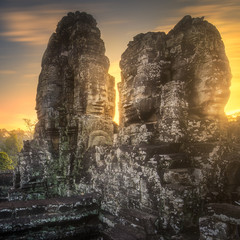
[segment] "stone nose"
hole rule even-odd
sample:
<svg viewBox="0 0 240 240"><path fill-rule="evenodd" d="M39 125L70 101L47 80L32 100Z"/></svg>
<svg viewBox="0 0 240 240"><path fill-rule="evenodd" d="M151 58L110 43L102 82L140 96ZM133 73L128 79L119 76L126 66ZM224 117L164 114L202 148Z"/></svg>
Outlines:
<svg viewBox="0 0 240 240"><path fill-rule="evenodd" d="M96 103L100 104L104 102L103 96L99 93L96 97L95 102Z"/></svg>
<svg viewBox="0 0 240 240"><path fill-rule="evenodd" d="M224 97L228 96L229 92L230 91L226 88L223 88L219 89L219 88L215 90L215 96L216 96L220 98L224 98Z"/></svg>
<svg viewBox="0 0 240 240"><path fill-rule="evenodd" d="M100 95L102 94L98 94L95 98L94 103L93 101L93 105L94 107L100 109L98 110L102 110L102 109L104 105L104 100L102 96Z"/></svg>

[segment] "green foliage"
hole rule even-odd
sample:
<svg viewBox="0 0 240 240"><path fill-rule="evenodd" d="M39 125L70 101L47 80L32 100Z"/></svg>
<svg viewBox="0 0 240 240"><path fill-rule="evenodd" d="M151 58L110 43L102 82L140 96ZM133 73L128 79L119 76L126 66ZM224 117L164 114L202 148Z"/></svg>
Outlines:
<svg viewBox="0 0 240 240"><path fill-rule="evenodd" d="M17 157L18 153L22 150L23 146L23 140L28 140L32 138L33 136L33 132L35 125L35 123L28 119L24 119L25 122L27 127L27 131L24 131L20 129L14 130L9 131L5 129L0 129L0 152L2 152L6 153L11 160L13 164L13 166L16 166L17 162Z"/></svg>
<svg viewBox="0 0 240 240"><path fill-rule="evenodd" d="M5 142L6 137L10 136L9 135L8 131L5 129L0 129L0 149L2 149L4 145L4 140Z"/></svg>
<svg viewBox="0 0 240 240"><path fill-rule="evenodd" d="M36 123L37 123L37 120L31 121L33 120L29 119L24 118L23 120L27 129L28 130L24 133L28 136L29 139L33 139L34 132Z"/></svg>
<svg viewBox="0 0 240 240"><path fill-rule="evenodd" d="M4 171L8 170L12 170L14 167L13 168L13 163L11 159L9 158L8 154L4 152L0 152L0 170Z"/></svg>
<svg viewBox="0 0 240 240"><path fill-rule="evenodd" d="M21 150L23 146L23 140L27 139L26 138L25 133L24 131L20 129L16 130L8 131L5 129L0 129L0 150L1 152L5 152L13 162L13 165L16 165L17 159L17 155Z"/></svg>
<svg viewBox="0 0 240 240"><path fill-rule="evenodd" d="M23 146L23 142L21 138L16 134L15 133L11 133L5 140L5 150L8 150L11 154L9 155L14 155L21 151L21 150Z"/></svg>
<svg viewBox="0 0 240 240"><path fill-rule="evenodd" d="M11 132L7 138L6 138L4 142L4 146L3 150L8 153L8 154L13 161L15 165L17 161L17 155L21 150L23 147L23 141L22 137L17 135L16 133L12 132Z"/></svg>

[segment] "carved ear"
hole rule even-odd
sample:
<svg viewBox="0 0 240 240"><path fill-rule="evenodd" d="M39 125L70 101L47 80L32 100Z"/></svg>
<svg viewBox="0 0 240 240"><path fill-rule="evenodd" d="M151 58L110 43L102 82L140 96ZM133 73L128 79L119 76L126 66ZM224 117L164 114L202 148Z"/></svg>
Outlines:
<svg viewBox="0 0 240 240"><path fill-rule="evenodd" d="M90 133L88 143L88 148L92 147L93 146L99 146L108 145L112 145L112 140L108 133L105 132L101 130L97 130Z"/></svg>

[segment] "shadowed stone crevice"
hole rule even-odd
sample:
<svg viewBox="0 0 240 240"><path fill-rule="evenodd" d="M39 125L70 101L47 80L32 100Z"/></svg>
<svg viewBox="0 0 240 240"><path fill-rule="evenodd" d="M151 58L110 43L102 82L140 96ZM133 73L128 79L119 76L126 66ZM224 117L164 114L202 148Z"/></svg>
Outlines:
<svg viewBox="0 0 240 240"><path fill-rule="evenodd" d="M13 183L13 172L12 170L10 171L0 171L0 203L8 200L8 192L11 187L12 187Z"/></svg>

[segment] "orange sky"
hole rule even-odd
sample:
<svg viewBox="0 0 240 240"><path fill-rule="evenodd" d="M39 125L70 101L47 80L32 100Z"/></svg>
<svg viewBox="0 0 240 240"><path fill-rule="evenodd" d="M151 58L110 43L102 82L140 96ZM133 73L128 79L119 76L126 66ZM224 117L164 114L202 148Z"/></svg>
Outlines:
<svg viewBox="0 0 240 240"><path fill-rule="evenodd" d="M116 83L120 81L120 70L118 65L122 54L126 48L129 41L138 33L150 31L163 31L168 32L184 15L191 15L195 17L205 16L205 19L216 26L220 32L224 41L227 55L229 59L233 75L231 89L231 95L224 111L228 112L240 110L240 40L240 13L240 0L197 0L193 1L187 0L171 0L167 1L151 0L146 1L138 0L106 1L93 0L89 1L85 0L70 0L66 1L48 0L35 1L27 0L20 1L16 0L1 0L0 5L0 128L14 129L19 127L24 128L23 118L35 119L35 100L38 78L41 68L41 59L51 33L55 30L57 22L68 12L78 10L87 12L93 15L97 20L106 48L106 54L109 58L111 63L109 73L115 77Z"/></svg>

